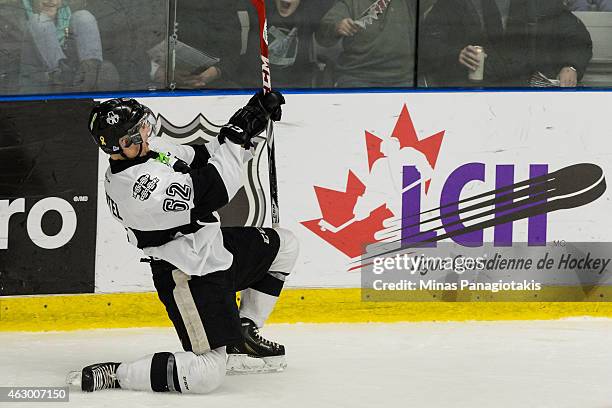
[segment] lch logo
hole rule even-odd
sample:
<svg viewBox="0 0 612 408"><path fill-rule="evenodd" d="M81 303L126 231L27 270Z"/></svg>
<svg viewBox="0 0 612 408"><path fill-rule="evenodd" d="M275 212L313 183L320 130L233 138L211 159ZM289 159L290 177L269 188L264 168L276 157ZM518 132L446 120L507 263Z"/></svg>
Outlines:
<svg viewBox="0 0 612 408"><path fill-rule="evenodd" d="M605 178L601 167L590 163L575 164L549 173L548 164L539 163L529 164L529 179L517 182L514 176L515 164L495 164L495 189L461 199L466 184L473 182L485 182L486 164L478 162L466 163L453 170L445 179L435 176L442 187L439 199L439 208L422 209L422 194L428 194L444 138L445 132L440 132L419 140L408 109L404 106L390 138L381 138L365 131L368 166L369 171L364 182L350 170L345 192L314 186L322 217L302 222L305 227L351 258L362 255L366 246L377 242L390 243L397 242L404 246L434 247L439 240L450 239L464 246L483 246L483 229L494 228L494 246L511 246L513 239L513 221L528 219L528 243L533 246L546 244L547 228L547 214L553 211L578 207L589 203L600 197L606 190ZM394 199L389 200L389 191L400 195Z"/></svg>

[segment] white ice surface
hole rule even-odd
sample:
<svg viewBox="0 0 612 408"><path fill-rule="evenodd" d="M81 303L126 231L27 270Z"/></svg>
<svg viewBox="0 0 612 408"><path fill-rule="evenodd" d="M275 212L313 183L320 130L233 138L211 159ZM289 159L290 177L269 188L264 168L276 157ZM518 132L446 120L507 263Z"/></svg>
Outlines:
<svg viewBox="0 0 612 408"><path fill-rule="evenodd" d="M265 336L286 344L289 365L285 373L227 377L222 387L212 394L199 396L110 390L89 394L72 391L69 403L40 403L0 404L2 408L43 406L102 407L173 407L224 408L415 407L419 408L440 407L504 407L599 408L612 407L612 320L573 319L560 321L530 322L369 324L323 325L273 325L262 330ZM67 372L94 362L130 360L152 352L178 350L180 345L172 329L127 329L123 330L100 330L60 333L0 333L0 386L61 386Z"/></svg>

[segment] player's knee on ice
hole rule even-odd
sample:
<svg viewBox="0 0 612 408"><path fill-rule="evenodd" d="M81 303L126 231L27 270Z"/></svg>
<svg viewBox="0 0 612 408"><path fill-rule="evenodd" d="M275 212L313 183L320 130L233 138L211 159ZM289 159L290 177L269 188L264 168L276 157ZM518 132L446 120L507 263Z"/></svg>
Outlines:
<svg viewBox="0 0 612 408"><path fill-rule="evenodd" d="M227 357L225 347L221 347L199 355L189 352L180 352L174 353L177 369L179 383L182 393L208 393L219 387L223 381L226 371L226 363Z"/></svg>
<svg viewBox="0 0 612 408"><path fill-rule="evenodd" d="M117 370L117 378L122 389L163 392L174 391L199 394L211 392L220 386L225 376L227 355L225 347L221 347L196 356L193 352L159 353L146 356L134 362L122 363Z"/></svg>
<svg viewBox="0 0 612 408"><path fill-rule="evenodd" d="M282 228L275 228L275 230L278 234L280 238L280 245L278 253L270 268L270 272L275 272L280 273L280 276L275 276L284 281L285 276L292 272L299 253L299 243L294 233L289 230Z"/></svg>

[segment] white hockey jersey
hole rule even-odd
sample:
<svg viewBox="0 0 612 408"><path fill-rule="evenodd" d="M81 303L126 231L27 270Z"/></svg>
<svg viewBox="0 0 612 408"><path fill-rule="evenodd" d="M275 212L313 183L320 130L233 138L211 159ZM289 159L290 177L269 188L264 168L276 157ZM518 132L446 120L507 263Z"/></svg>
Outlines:
<svg viewBox="0 0 612 408"><path fill-rule="evenodd" d="M229 268L233 260L232 254L224 247L219 216L215 211L230 202L242 185L243 163L251 157L249 152L229 141L220 145L216 139L205 145L193 146L175 145L156 137L150 139L151 148L171 154L189 164L192 170L185 174L176 171L156 159L157 152L132 160L111 160L105 175L106 200L113 217L125 227L129 242L143 250L146 255L167 261L186 273L199 276Z"/></svg>

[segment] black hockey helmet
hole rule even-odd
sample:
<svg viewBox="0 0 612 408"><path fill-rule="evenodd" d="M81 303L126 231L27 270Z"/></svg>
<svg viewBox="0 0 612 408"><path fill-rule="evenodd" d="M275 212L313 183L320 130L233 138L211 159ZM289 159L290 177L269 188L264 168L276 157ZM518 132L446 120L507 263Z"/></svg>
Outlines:
<svg viewBox="0 0 612 408"><path fill-rule="evenodd" d="M103 102L95 106L92 110L89 119L89 130L98 146L107 154L121 153L121 148L118 141L127 135L129 138L129 143L142 144L142 139L140 133L141 126L147 121L154 127L155 120L151 110L134 99L122 98L118 98Z"/></svg>

